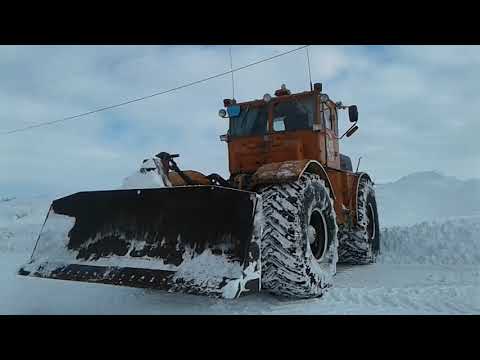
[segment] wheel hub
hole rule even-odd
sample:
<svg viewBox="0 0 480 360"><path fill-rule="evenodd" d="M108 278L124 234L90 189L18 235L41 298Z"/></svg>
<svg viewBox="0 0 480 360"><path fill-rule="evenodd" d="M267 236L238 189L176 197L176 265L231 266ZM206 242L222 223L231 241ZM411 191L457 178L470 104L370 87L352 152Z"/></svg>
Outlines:
<svg viewBox="0 0 480 360"><path fill-rule="evenodd" d="M325 219L322 213L318 209L314 209L311 215L307 233L310 248L314 256L317 260L321 260L324 256L327 248L327 244L328 236L327 227Z"/></svg>
<svg viewBox="0 0 480 360"><path fill-rule="evenodd" d="M311 225L309 225L308 230L308 239L310 244L313 244L315 242L317 234L315 228Z"/></svg>

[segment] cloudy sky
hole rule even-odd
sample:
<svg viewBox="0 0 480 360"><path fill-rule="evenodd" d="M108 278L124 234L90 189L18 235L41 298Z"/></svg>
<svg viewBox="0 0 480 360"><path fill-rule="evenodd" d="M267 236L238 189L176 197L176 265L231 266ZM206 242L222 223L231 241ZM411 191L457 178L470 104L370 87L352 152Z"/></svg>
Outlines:
<svg viewBox="0 0 480 360"><path fill-rule="evenodd" d="M324 91L334 100L358 105L360 131L341 143L341 151L351 156L354 163L362 155L361 169L370 173L377 182L391 181L415 171L435 170L464 179L480 176L480 152L476 138L480 131L479 105L480 101L480 46L311 46L310 51L313 82L323 82ZM143 159L161 151L182 154L179 163L182 168L219 173L228 177L227 146L217 137L227 131L227 122L217 116L223 98L231 97L231 81L229 75L195 86L133 104L55 125L0 136L0 196L15 195L63 194L83 190L116 188L124 178L136 170ZM0 132L65 117L164 90L229 70L228 46L0 46ZM308 90L307 61L304 50L235 73L236 99L242 101L261 98L265 92L273 93L283 82L294 92ZM249 46L232 47L234 68L299 46ZM345 117L341 129L349 126Z"/></svg>

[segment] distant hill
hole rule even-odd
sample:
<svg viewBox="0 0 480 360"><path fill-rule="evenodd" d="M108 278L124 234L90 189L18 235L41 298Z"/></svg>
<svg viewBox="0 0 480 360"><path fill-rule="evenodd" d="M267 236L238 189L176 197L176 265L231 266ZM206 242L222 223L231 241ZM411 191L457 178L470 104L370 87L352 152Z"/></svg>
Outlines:
<svg viewBox="0 0 480 360"><path fill-rule="evenodd" d="M462 180L433 171L412 173L394 182L376 185L376 192L381 226L404 225L409 225L426 221L441 221L452 218L475 216L480 216L480 179Z"/></svg>

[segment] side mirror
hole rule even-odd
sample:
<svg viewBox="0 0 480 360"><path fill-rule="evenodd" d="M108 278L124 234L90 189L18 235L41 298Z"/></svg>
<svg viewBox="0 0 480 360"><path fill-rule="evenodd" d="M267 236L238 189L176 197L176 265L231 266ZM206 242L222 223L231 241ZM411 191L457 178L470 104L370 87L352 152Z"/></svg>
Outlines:
<svg viewBox="0 0 480 360"><path fill-rule="evenodd" d="M357 122L358 120L358 110L356 105L352 105L348 107L349 117L350 122Z"/></svg>
<svg viewBox="0 0 480 360"><path fill-rule="evenodd" d="M358 130L358 126L355 126L351 128L346 132L345 136L346 134L346 137L349 137Z"/></svg>

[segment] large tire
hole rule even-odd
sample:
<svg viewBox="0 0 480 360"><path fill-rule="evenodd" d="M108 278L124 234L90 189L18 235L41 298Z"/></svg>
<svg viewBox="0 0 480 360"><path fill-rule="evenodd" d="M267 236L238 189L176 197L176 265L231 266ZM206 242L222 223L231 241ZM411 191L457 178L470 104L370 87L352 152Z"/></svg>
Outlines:
<svg viewBox="0 0 480 360"><path fill-rule="evenodd" d="M274 294L288 297L301 298L309 298L322 296L333 283L338 257L337 250L338 246L336 217L329 191L319 176L312 174L305 174L297 181L292 183L269 186L260 191L263 200L264 224L261 253L262 259L262 288Z"/></svg>
<svg viewBox="0 0 480 360"><path fill-rule="evenodd" d="M368 177L364 177L360 181L357 200L357 213L358 221L354 226L344 225L340 225L338 234L339 246L338 250L340 263L355 264L363 265L364 264L370 264L375 262L380 249L380 235L377 206L373 183Z"/></svg>

